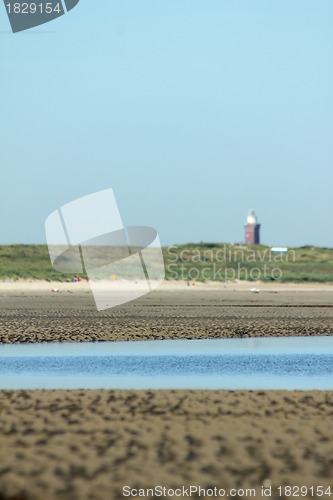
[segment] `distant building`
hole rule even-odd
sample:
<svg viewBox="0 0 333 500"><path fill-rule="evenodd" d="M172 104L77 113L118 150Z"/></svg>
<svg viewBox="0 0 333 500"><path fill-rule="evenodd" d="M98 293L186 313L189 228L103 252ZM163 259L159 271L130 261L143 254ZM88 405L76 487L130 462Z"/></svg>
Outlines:
<svg viewBox="0 0 333 500"><path fill-rule="evenodd" d="M252 208L249 212L245 225L245 244L260 244L260 224L258 224L256 214L255 216L255 212Z"/></svg>
<svg viewBox="0 0 333 500"><path fill-rule="evenodd" d="M286 247L271 247L271 253L276 254L287 254L288 252L288 248Z"/></svg>

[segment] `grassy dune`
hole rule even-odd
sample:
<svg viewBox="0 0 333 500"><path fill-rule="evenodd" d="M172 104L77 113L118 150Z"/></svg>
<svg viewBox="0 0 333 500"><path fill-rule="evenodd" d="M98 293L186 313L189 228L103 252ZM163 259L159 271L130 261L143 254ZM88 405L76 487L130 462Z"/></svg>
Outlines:
<svg viewBox="0 0 333 500"><path fill-rule="evenodd" d="M296 248L289 248L287 254L273 254L268 247L261 245L251 245L245 246L224 244L202 243L198 244L175 245L163 248L164 259L167 279L179 279L205 281L209 280L222 281L241 279L266 281L303 282L333 282L333 248L323 248L308 246ZM46 245L8 245L0 247L0 280L32 279L64 281L72 281L74 274L60 273L52 269ZM87 276L80 274L83 278Z"/></svg>
<svg viewBox="0 0 333 500"><path fill-rule="evenodd" d="M289 248L287 254L271 252L270 248L262 245L241 245L211 244L190 244L166 248L164 252L167 277L177 279L197 279L201 281L208 280L232 281L236 279L253 281L258 280L262 281L307 282L333 282L333 249L308 246L296 248Z"/></svg>

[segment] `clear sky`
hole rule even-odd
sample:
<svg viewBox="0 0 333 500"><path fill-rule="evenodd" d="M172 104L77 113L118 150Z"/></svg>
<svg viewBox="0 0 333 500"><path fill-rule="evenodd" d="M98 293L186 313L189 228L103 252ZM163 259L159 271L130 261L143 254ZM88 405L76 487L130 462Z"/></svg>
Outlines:
<svg viewBox="0 0 333 500"><path fill-rule="evenodd" d="M244 239L244 224L249 208L255 208L262 227L262 243L295 246L306 245L333 246L332 210L333 162L333 2L328 0L127 0L82 0L72 11L50 23L26 32L11 34L4 4L0 5L0 42L1 46L0 117L0 243L45 243L44 222L49 213L65 203L95 191L113 187L124 224L153 226L157 229L163 244L206 241L239 242Z"/></svg>

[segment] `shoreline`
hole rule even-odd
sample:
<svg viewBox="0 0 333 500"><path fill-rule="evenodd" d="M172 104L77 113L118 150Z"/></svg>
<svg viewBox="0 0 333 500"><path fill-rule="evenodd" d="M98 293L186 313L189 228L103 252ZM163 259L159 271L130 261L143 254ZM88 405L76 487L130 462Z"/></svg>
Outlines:
<svg viewBox="0 0 333 500"><path fill-rule="evenodd" d="M209 281L205 282L193 281L171 280L166 280L156 289L162 291L196 290L231 291L250 291L254 288L260 291L322 291L333 292L333 283L313 283L273 282L251 281L241 280L233 282L225 282ZM37 292L57 290L74 292L76 291L81 292L90 291L89 283L85 280L78 282L65 282L41 280L2 280L0 283L0 293L7 291L33 291ZM124 280L124 286L128 283ZM140 282L135 283L140 285Z"/></svg>

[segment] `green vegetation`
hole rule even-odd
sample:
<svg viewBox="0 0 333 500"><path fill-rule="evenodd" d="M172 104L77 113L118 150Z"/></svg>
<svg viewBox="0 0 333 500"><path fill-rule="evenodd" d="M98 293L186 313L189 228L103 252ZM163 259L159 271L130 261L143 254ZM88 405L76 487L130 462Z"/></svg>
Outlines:
<svg viewBox="0 0 333 500"><path fill-rule="evenodd" d="M236 280L294 282L333 282L333 248L322 248L310 246L295 248L289 248L287 253L273 253L269 247L261 245L238 245L206 243L202 244L191 244L175 246L164 249L167 279L189 279L201 281L209 280L228 281Z"/></svg>
<svg viewBox="0 0 333 500"><path fill-rule="evenodd" d="M52 268L49 256L47 245L7 245L5 246L0 246L0 279L10 279L14 280L21 279L31 279L55 281L71 281L75 275L72 275L58 272Z"/></svg>
<svg viewBox="0 0 333 500"><path fill-rule="evenodd" d="M177 245L163 248L164 259L167 279L179 279L205 281L211 280L218 281L230 281L241 279L266 281L303 282L333 282L333 248L322 248L307 246L296 248L289 248L287 253L271 253L270 248L262 245L250 245L246 246L238 245L207 243L196 244L192 243L184 245ZM75 275L58 272L51 267L47 245L9 245L0 247L0 280L37 279L61 281L71 281ZM85 278L86 274L76 275Z"/></svg>

